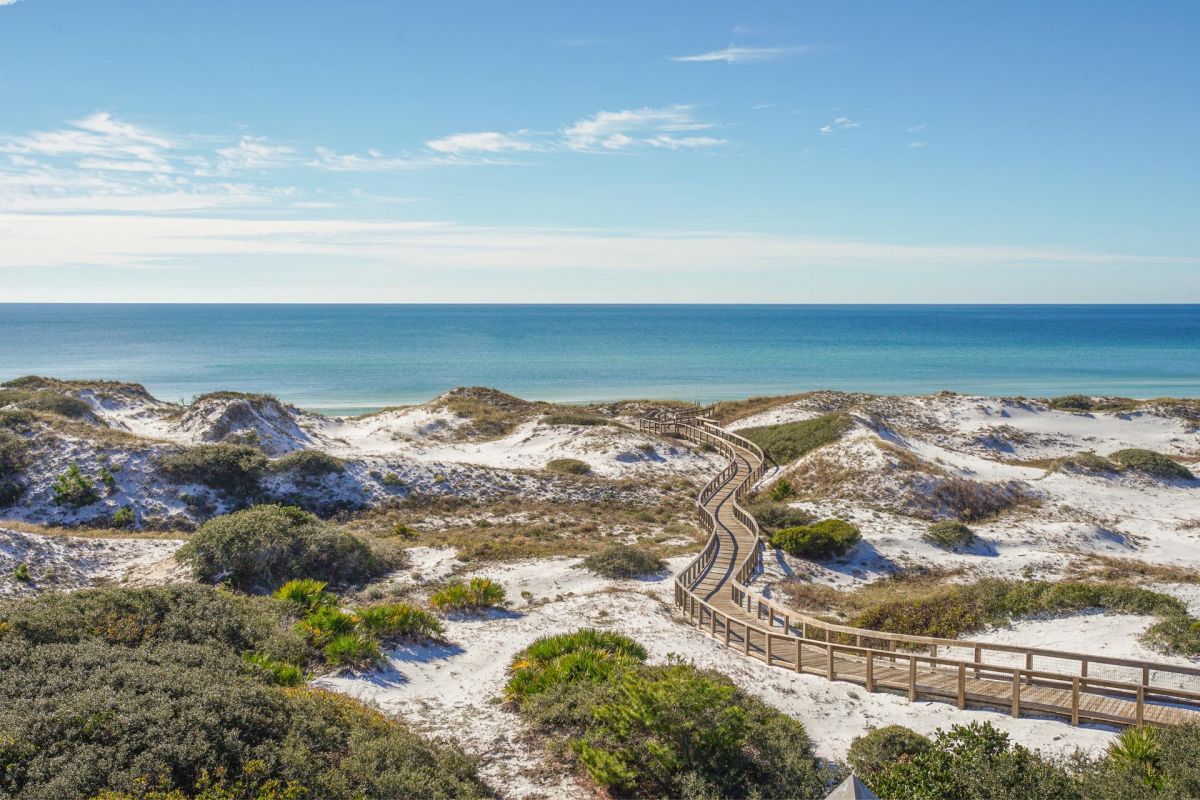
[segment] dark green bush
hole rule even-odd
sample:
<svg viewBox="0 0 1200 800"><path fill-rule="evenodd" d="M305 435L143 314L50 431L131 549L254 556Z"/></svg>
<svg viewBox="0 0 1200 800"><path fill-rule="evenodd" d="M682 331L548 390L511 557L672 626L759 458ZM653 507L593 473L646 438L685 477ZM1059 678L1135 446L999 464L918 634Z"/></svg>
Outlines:
<svg viewBox="0 0 1200 800"><path fill-rule="evenodd" d="M861 540L861 533L857 527L843 520L837 519L827 519L819 522L782 529L771 535L771 544L794 556L812 559L818 559L844 555Z"/></svg>
<svg viewBox="0 0 1200 800"><path fill-rule="evenodd" d="M135 513L132 507L126 506L118 509L112 514L111 521L112 528L128 528L135 524Z"/></svg>
<svg viewBox="0 0 1200 800"><path fill-rule="evenodd" d="M7 430L0 430L0 479L9 478L19 473L28 466L29 458L29 441L22 436Z"/></svg>
<svg viewBox="0 0 1200 800"><path fill-rule="evenodd" d="M764 533L768 534L781 529L809 524L813 522L814 518L809 512L791 507L784 503L767 500L758 500L743 507L756 519Z"/></svg>
<svg viewBox="0 0 1200 800"><path fill-rule="evenodd" d="M77 508L94 503L99 499L93 479L85 475L77 464L72 463L68 468L66 472L56 478L53 488L55 494L54 503L61 505L69 505Z"/></svg>
<svg viewBox="0 0 1200 800"><path fill-rule="evenodd" d="M942 520L931 525L923 537L928 541L941 548L952 550L970 546L975 540L975 534L968 526L960 522L952 520Z"/></svg>
<svg viewBox="0 0 1200 800"><path fill-rule="evenodd" d="M24 491L24 486L14 481L4 480L0 479L0 508L6 507L15 504Z"/></svg>
<svg viewBox="0 0 1200 800"><path fill-rule="evenodd" d="M258 491L260 478L268 467L268 460L259 450L246 445L224 444L209 444L197 446L162 457L159 462L161 469L169 478L177 483L197 483L238 496L249 496Z"/></svg>
<svg viewBox="0 0 1200 800"><path fill-rule="evenodd" d="M578 459L568 458L561 458L551 460L545 465L545 469L549 472L564 474L579 475L586 475L591 473L591 467L585 462Z"/></svg>
<svg viewBox="0 0 1200 800"><path fill-rule="evenodd" d="M440 636L444 631L443 625L433 614L407 603L391 603L363 607L356 610L353 615L356 626L382 641L394 641L404 639L422 639Z"/></svg>
<svg viewBox="0 0 1200 800"><path fill-rule="evenodd" d="M802 724L738 689L727 677L682 663L658 667L639 667L613 674L616 695L593 708L593 721L581 736L571 742L572 750L596 783L616 796L656 797L819 798L826 796L826 777L816 765L810 741Z"/></svg>
<svg viewBox="0 0 1200 800"><path fill-rule="evenodd" d="M790 423L741 429L738 434L759 445L770 458L780 465L785 465L818 448L838 440L853 427L853 419L848 413L834 412L813 419Z"/></svg>
<svg viewBox="0 0 1200 800"><path fill-rule="evenodd" d="M337 666L346 666L358 669L365 669L383 660L378 641L369 635L356 631L335 635L323 648L323 653L328 663Z"/></svg>
<svg viewBox="0 0 1200 800"><path fill-rule="evenodd" d="M1200 725L1192 723L1168 728L1128 728L1102 758L1080 770L1081 795L1088 800L1189 800L1200 796Z"/></svg>
<svg viewBox="0 0 1200 800"><path fill-rule="evenodd" d="M967 726L953 726L949 732L938 730L930 747L864 778L866 783L884 800L946 800L951 797L975 800L1016 800L1020 798L1037 798L1041 800L1084 800L1075 781L1064 765L1009 741L1008 736L988 723L972 723Z"/></svg>
<svg viewBox="0 0 1200 800"><path fill-rule="evenodd" d="M364 541L297 508L272 505L261 505L208 520L176 554L178 560L190 566L198 579L208 583L226 582L242 590L273 590L292 578L309 578L341 584L358 583L386 571L394 561L377 553Z"/></svg>
<svg viewBox="0 0 1200 800"><path fill-rule="evenodd" d="M902 726L890 725L869 732L852 740L846 759L855 773L862 778L868 778L895 764L910 761L915 757L927 751L933 745L928 738Z"/></svg>
<svg viewBox="0 0 1200 800"><path fill-rule="evenodd" d="M1047 406L1052 409L1057 410L1063 410L1077 412L1084 412L1092 410L1094 406L1094 402L1092 398L1085 395L1076 394L1052 398L1047 401Z"/></svg>
<svg viewBox="0 0 1200 800"><path fill-rule="evenodd" d="M1194 478L1193 473L1185 467L1164 455L1150 450L1134 448L1120 450L1109 455L1109 459L1128 469L1165 479L1172 480L1178 479L1189 480Z"/></svg>
<svg viewBox="0 0 1200 800"><path fill-rule="evenodd" d="M633 546L618 543L610 545L598 552L587 556L582 563L585 568L603 577L614 579L621 579L656 574L665 569L665 562L650 552Z"/></svg>
<svg viewBox="0 0 1200 800"><path fill-rule="evenodd" d="M80 419L90 414L90 407L87 402L73 396L61 394L51 391L36 391L31 393L27 399L20 403L20 407L33 411L47 412L74 419Z"/></svg>
<svg viewBox="0 0 1200 800"><path fill-rule="evenodd" d="M769 500L777 502L785 501L796 494L794 487L786 478L780 478L771 487L767 494Z"/></svg>
<svg viewBox="0 0 1200 800"><path fill-rule="evenodd" d="M1092 473L1115 472L1119 469L1118 465L1111 461L1090 451L1082 451L1073 455L1064 457L1055 461L1051 468L1052 471L1069 470Z"/></svg>
<svg viewBox="0 0 1200 800"><path fill-rule="evenodd" d="M13 570L13 576L15 580L26 583L31 581L32 577L29 565L25 562L18 562Z"/></svg>
<svg viewBox="0 0 1200 800"><path fill-rule="evenodd" d="M271 462L270 467L275 472L291 472L303 478L316 479L331 474L339 474L345 471L345 461L318 450L297 450Z"/></svg>
<svg viewBox="0 0 1200 800"><path fill-rule="evenodd" d="M0 759L0 792L9 797L84 800L108 790L143 799L146 786L188 797L214 782L231 790L204 797L357 799L362 797L425 798L491 797L469 761L458 751L431 743L350 699L320 691L275 688L263 671L232 654L193 645L127 649L94 641L30 648L0 641Z"/></svg>

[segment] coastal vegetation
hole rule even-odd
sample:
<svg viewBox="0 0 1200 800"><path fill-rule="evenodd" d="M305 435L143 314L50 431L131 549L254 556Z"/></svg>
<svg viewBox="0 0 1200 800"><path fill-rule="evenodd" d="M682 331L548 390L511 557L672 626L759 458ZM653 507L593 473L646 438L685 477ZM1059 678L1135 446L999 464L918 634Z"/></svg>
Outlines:
<svg viewBox="0 0 1200 800"><path fill-rule="evenodd" d="M212 519L205 523L176 554L177 560L189 566L198 580L209 583L223 582L244 591L271 591L293 578L309 578L339 584L359 583L395 567L398 561L397 554L384 551L339 527L323 521L299 508L274 505L261 505Z"/></svg>
<svg viewBox="0 0 1200 800"><path fill-rule="evenodd" d="M744 509L755 518L764 534L768 535L781 529L805 525L814 521L813 515L801 509L793 508L785 503L768 500L756 500L745 505Z"/></svg>
<svg viewBox="0 0 1200 800"><path fill-rule="evenodd" d="M220 443L193 446L164 456L159 460L159 465L166 476L177 483L197 483L241 497L251 496L258 491L260 479L268 468L268 460L261 451L248 445Z"/></svg>
<svg viewBox="0 0 1200 800"><path fill-rule="evenodd" d="M57 477L52 487L55 495L54 502L59 505L67 505L77 508L91 504L97 501L99 497L92 478L84 474L78 464L72 463L65 472Z"/></svg>
<svg viewBox="0 0 1200 800"><path fill-rule="evenodd" d="M853 418L846 412L834 412L803 421L741 429L738 433L761 447L770 459L779 465L785 465L812 451L836 441L846 434L853 426Z"/></svg>
<svg viewBox="0 0 1200 800"><path fill-rule="evenodd" d="M89 590L0 603L0 793L13 798L140 800L179 798L282 800L307 797L352 800L363 797L480 798L492 796L469 759L454 747L429 741L350 698L302 686L303 661L313 658L310 647L293 628L288 604L274 598L241 596L204 586L162 588Z"/></svg>
<svg viewBox="0 0 1200 800"><path fill-rule="evenodd" d="M639 643L617 634L585 629L575 633L538 640L514 657L504 696L534 726L576 760L596 784L614 797L760 797L823 798L832 775L819 767L803 724L738 689L726 676L679 662L653 666L645 665L646 651Z"/></svg>
<svg viewBox="0 0 1200 800"><path fill-rule="evenodd" d="M1184 466L1162 454L1148 449L1129 448L1120 450L1110 454L1109 458L1114 462L1129 470L1168 480L1194 480L1194 474Z"/></svg>
<svg viewBox="0 0 1200 800"><path fill-rule="evenodd" d="M833 611L851 626L888 632L956 639L990 626L1041 613L1062 614L1098 609L1111 613L1148 615L1158 618L1143 634L1144 641L1162 651L1190 656L1200 655L1200 622L1190 616L1184 603L1171 595L1123 583L1067 580L1058 582L988 578L968 583L946 585L946 575L937 571L924 575L902 576L873 583L852 592L840 592L829 587L797 581L787 582L786 589L796 607L807 612Z"/></svg>
<svg viewBox="0 0 1200 800"><path fill-rule="evenodd" d="M1047 756L1014 743L991 723L975 723L938 731L930 738L896 725L877 729L855 739L846 758L857 775L884 800L944 800L948 798L1039 798L1043 800L1183 800L1200 795L1200 726L1192 724L1168 728L1126 728L1100 757L1091 758L1080 753L1059 757Z"/></svg>
<svg viewBox="0 0 1200 800"><path fill-rule="evenodd" d="M327 475L343 473L346 465L343 460L318 450L296 450L270 462L270 469L275 472L284 473L291 473L303 479L314 480Z"/></svg>
<svg viewBox="0 0 1200 800"><path fill-rule="evenodd" d="M924 535L925 540L943 549L952 550L968 547L975 542L976 537L971 528L961 522L954 520L942 520L931 524Z"/></svg>
<svg viewBox="0 0 1200 800"><path fill-rule="evenodd" d="M858 528L851 523L838 519L825 519L817 522L780 529L771 534L770 539L772 546L779 548L791 555L814 560L844 555L861 540L861 534Z"/></svg>
<svg viewBox="0 0 1200 800"><path fill-rule="evenodd" d="M583 567L598 575L611 579L625 579L657 574L665 569L665 563L661 558L642 548L619 543L615 543L585 558L582 563Z"/></svg>
<svg viewBox="0 0 1200 800"><path fill-rule="evenodd" d="M431 595L429 599L430 605L441 612L452 612L469 613L502 605L505 600L505 592L502 585L490 579L478 577L467 581L456 580L449 583Z"/></svg>
<svg viewBox="0 0 1200 800"><path fill-rule="evenodd" d="M585 462L581 460L573 458L558 458L550 461L546 464L545 468L548 472L573 475L587 475L591 473L591 467Z"/></svg>

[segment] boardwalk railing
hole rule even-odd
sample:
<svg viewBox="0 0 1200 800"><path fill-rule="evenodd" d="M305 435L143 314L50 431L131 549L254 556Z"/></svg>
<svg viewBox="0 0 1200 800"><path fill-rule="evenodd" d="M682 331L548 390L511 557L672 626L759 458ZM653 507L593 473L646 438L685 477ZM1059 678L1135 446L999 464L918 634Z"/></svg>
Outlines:
<svg viewBox="0 0 1200 800"><path fill-rule="evenodd" d="M964 709L968 704L1004 708L1017 717L1022 709L1069 718L1073 725L1085 720L1122 725L1171 725L1200 719L1200 668L1015 645L898 634L830 623L776 604L750 590L753 578L761 573L767 545L753 516L738 504L765 472L765 456L757 444L723 429L701 409L684 412L660 412L640 421L643 433L684 438L714 448L731 462L702 489L697 499L698 520L710 535L702 551L675 577L674 602L690 622L729 646L772 666L863 684L868 691L889 690L907 694L910 700L927 699L950 702ZM694 590L717 561L723 538L743 538L749 551L718 589L703 598ZM716 509L726 500L742 530L737 532L719 521Z"/></svg>

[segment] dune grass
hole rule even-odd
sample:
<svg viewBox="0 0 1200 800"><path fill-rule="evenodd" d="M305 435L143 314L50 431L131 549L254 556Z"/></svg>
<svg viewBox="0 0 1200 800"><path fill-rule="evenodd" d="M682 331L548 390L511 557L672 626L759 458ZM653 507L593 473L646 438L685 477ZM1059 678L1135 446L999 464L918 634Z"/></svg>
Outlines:
<svg viewBox="0 0 1200 800"><path fill-rule="evenodd" d="M742 429L738 433L761 447L776 464L785 465L812 451L838 440L853 427L852 417L846 412L833 412L813 419L796 422Z"/></svg>

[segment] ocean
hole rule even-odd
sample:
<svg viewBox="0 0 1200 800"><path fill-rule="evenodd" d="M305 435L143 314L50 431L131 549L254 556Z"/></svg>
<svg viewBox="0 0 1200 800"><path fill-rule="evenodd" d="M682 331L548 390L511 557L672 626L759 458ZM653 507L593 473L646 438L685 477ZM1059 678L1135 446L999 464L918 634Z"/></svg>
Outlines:
<svg viewBox="0 0 1200 800"><path fill-rule="evenodd" d="M270 393L298 406L328 413L356 413L389 405L425 401L456 385L486 385L529 399L581 402L626 398L664 398L706 401L828 388L890 394L926 393L942 390L999 395L1049 396L1080 393L1143 397L1200 395L1200 305L1111 306L1030 306L496 305L290 305L0 304L0 381L27 374L139 382L163 400L182 400L217 389Z"/></svg>

